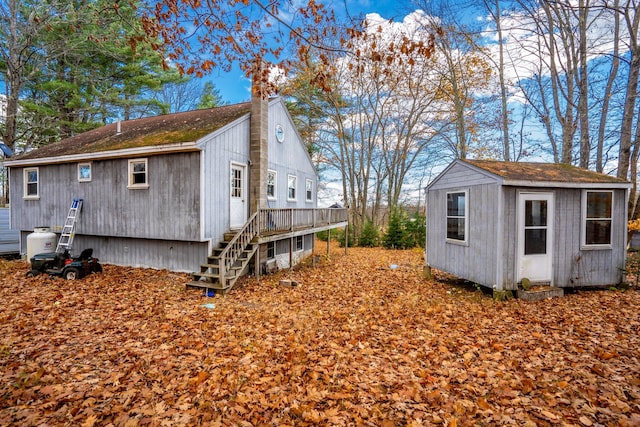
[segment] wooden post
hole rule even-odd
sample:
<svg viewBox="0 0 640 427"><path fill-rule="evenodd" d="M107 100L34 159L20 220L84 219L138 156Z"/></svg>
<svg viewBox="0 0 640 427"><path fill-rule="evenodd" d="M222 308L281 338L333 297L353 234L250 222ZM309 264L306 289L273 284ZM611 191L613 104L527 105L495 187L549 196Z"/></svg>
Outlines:
<svg viewBox="0 0 640 427"><path fill-rule="evenodd" d="M294 242L293 241L294 237L292 237L290 238L289 247L289 269L292 270L293 268L293 246Z"/></svg>
<svg viewBox="0 0 640 427"><path fill-rule="evenodd" d="M327 242L327 256L329 259L330 255L330 247L331 233L331 229L328 229Z"/></svg>
<svg viewBox="0 0 640 427"><path fill-rule="evenodd" d="M259 282L261 272L260 269L260 254L261 246L262 245L258 244L258 247L255 253L255 261L254 267L256 280L258 280Z"/></svg>

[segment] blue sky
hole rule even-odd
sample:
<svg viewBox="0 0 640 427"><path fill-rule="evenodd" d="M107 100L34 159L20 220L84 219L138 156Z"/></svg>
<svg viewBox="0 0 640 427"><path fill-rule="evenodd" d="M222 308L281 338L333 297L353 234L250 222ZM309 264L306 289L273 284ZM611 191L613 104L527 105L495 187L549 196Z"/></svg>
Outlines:
<svg viewBox="0 0 640 427"><path fill-rule="evenodd" d="M386 19L401 20L408 14L415 9L409 1L377 0L359 0L355 1L349 0L330 0L323 2L325 6L333 9L336 15L344 15L346 10L351 17L363 16L370 13L377 13ZM219 91L224 101L232 104L249 100L250 94L250 81L243 74L236 65L232 71L228 73L216 70L211 74L203 78L205 80L211 80Z"/></svg>

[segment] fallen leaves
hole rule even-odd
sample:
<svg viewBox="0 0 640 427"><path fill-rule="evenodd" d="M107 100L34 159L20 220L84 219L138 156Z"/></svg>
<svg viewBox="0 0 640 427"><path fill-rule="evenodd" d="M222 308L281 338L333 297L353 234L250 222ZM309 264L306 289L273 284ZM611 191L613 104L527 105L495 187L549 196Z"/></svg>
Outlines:
<svg viewBox="0 0 640 427"><path fill-rule="evenodd" d="M105 266L104 273L73 282L44 277L25 279L26 263L0 260L0 425L156 426L171 425L395 425L524 425L638 425L640 421L640 343L639 292L594 291L569 294L563 298L530 303L517 300L497 302L478 291L455 285L445 276L431 283L422 278L422 253L415 251L386 251L379 249L350 249L347 256L335 247L330 258L316 266L245 281L228 296L215 298L215 309L203 309L201 291L184 289L188 276L162 271ZM304 285L295 289L277 286L280 279L293 278Z"/></svg>

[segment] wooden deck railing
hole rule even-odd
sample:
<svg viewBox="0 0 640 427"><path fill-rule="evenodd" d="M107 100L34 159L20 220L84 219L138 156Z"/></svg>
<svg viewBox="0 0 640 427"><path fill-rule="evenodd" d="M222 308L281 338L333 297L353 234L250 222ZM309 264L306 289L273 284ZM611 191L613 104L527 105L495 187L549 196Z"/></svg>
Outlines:
<svg viewBox="0 0 640 427"><path fill-rule="evenodd" d="M347 221L347 209L325 208L316 208L314 209L260 209L258 214L259 220L259 235L282 233L283 232L326 226Z"/></svg>
<svg viewBox="0 0 640 427"><path fill-rule="evenodd" d="M240 257L253 239L258 233L258 215L254 213L228 244L225 247L219 256L220 260L220 277L219 279L223 287L226 286L227 275L228 275L235 263Z"/></svg>

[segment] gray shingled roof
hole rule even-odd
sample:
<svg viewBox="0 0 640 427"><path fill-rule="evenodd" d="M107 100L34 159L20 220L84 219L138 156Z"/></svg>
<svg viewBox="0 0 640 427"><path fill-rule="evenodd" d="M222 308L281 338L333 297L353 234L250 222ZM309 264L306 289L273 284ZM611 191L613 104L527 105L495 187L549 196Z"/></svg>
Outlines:
<svg viewBox="0 0 640 427"><path fill-rule="evenodd" d="M124 121L120 123L120 133L117 132L117 123L112 123L77 135L12 158L11 160L27 160L88 153L94 153L114 150L190 142L194 142L250 112L250 102L180 113L171 114Z"/></svg>

